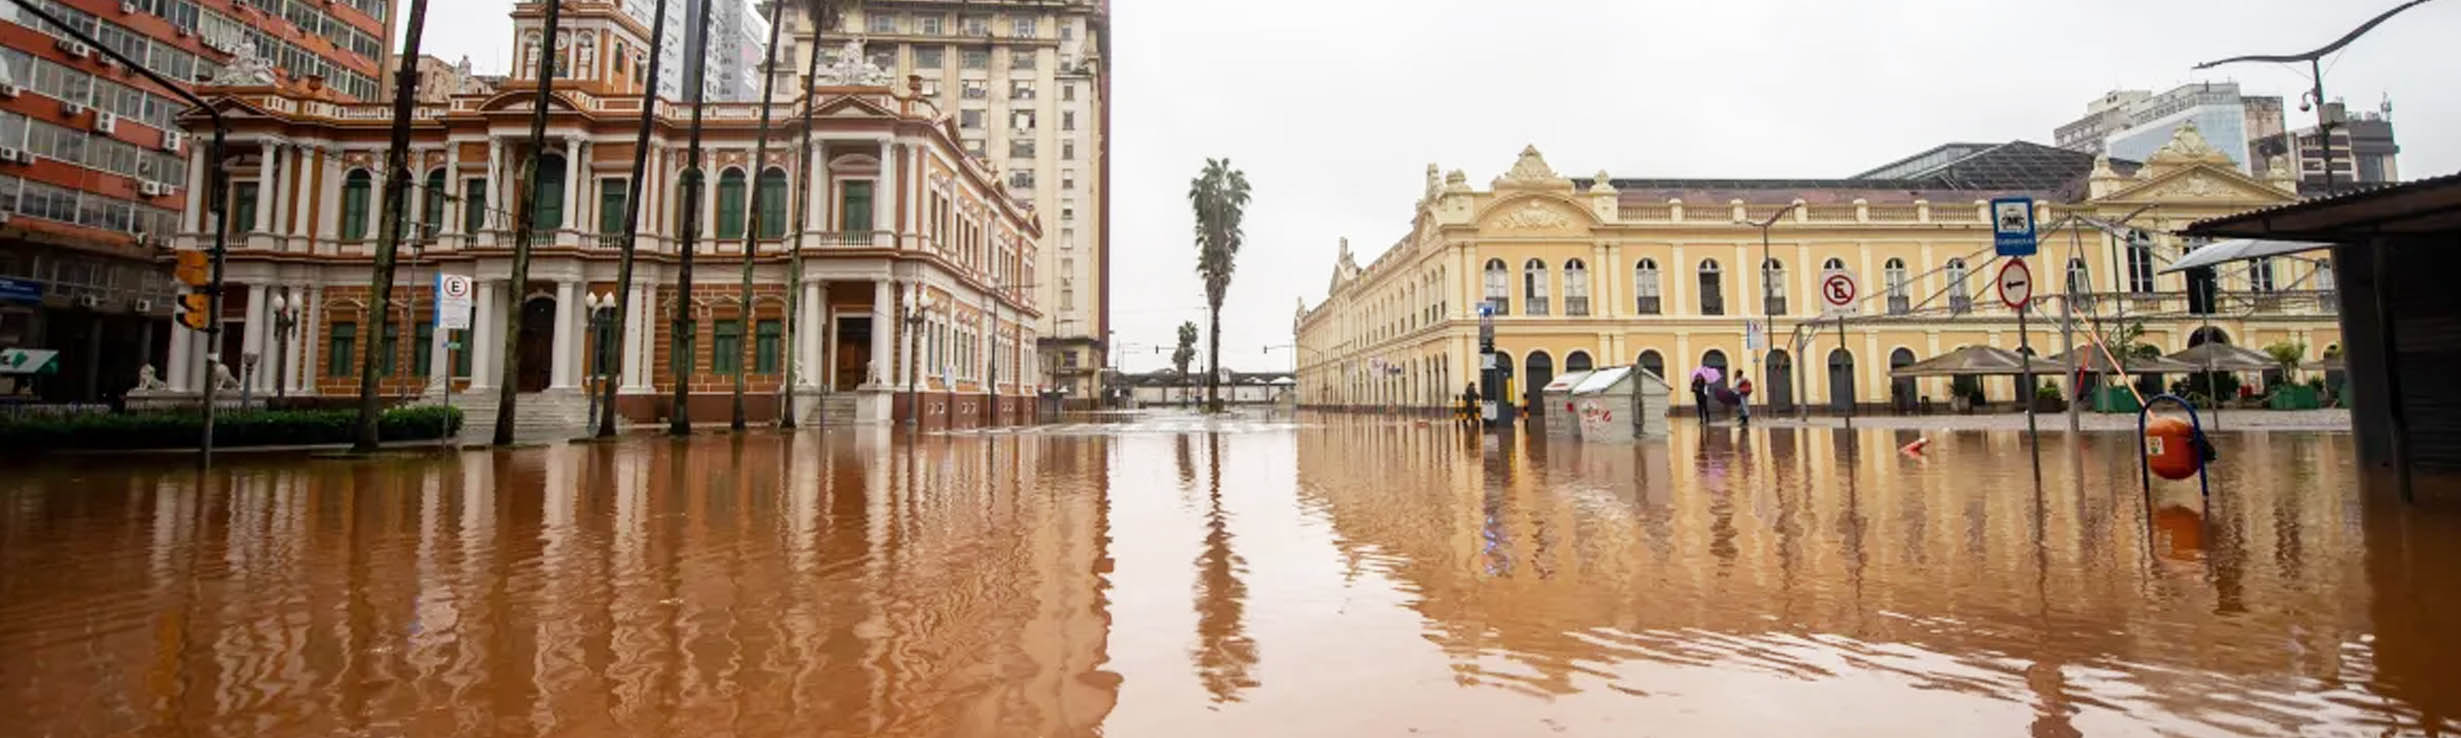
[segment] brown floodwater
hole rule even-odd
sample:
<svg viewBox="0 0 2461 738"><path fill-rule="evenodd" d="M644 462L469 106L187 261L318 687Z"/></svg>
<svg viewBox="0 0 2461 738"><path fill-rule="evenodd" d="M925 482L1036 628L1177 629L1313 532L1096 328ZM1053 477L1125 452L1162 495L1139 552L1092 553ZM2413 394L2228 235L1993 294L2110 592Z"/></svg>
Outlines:
<svg viewBox="0 0 2461 738"><path fill-rule="evenodd" d="M1441 424L1344 416L1225 419L1159 415L1111 423L913 437L881 428L341 459L231 454L201 477L180 458L85 457L10 469L0 491L0 734L243 736L1875 735L2373 735L2461 731L2461 518L2361 491L2347 433L2225 433L2209 503L2188 483L2162 483L2145 499L2128 435L2046 436L2039 479L2020 434L1940 433L1921 457L1898 451L1914 432L1677 427L1675 439L1624 446L1481 437Z"/></svg>

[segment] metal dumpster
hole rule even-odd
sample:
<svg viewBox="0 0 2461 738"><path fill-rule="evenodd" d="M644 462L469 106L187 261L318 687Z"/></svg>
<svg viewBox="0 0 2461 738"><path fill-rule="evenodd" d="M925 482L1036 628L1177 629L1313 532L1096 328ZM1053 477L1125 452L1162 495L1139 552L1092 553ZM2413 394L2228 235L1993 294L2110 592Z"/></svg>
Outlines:
<svg viewBox="0 0 2461 738"><path fill-rule="evenodd" d="M1629 389L1631 432L1643 438L1665 438L1670 434L1669 417L1673 387L1662 378L1644 369L1635 368L1628 379Z"/></svg>
<svg viewBox="0 0 2461 738"><path fill-rule="evenodd" d="M1621 366L1596 370L1585 377L1572 389L1572 404L1578 417L1579 438L1586 441L1617 442L1629 441L1635 436L1632 413L1633 367Z"/></svg>
<svg viewBox="0 0 2461 738"><path fill-rule="evenodd" d="M1550 438L1579 438L1579 421L1571 400L1573 389L1596 372L1581 371L1569 373L1556 377L1541 390L1541 400L1545 405L1538 414L1544 419L1546 436Z"/></svg>

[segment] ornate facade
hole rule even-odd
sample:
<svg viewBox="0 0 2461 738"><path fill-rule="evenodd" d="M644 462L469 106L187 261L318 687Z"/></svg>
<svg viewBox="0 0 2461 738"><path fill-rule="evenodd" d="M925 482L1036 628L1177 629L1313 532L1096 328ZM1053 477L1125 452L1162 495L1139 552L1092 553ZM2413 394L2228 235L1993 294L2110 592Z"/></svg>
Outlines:
<svg viewBox="0 0 2461 738"><path fill-rule="evenodd" d="M484 415L500 382L505 331L517 332L524 423L578 424L593 381L617 382L620 412L636 423L669 417L674 383L685 382L697 421L727 418L736 361L749 362L747 397L755 418L774 418L782 391L796 393L798 414L830 421L877 421L919 415L934 423L1024 418L1039 380L1031 355L1039 312L1031 290L1041 231L1033 210L1006 194L987 164L962 152L951 118L908 85L896 90L878 75L797 85L775 105L771 139L758 162L758 104L710 104L704 112L703 167L713 183L699 203L697 239L684 235L689 108L661 100L652 132L638 228L624 218L647 61L644 28L611 3L568 0L557 44L560 71L539 166L535 248L526 286L509 283L517 193L527 152L542 5L515 8L517 72L498 92L459 95L415 109L411 224L384 329L369 315L368 280L378 224L390 112L385 106L340 102L293 86L249 85L208 88L209 99L233 121L231 230L222 360L233 367L257 356L250 381L258 394L348 394L356 392L357 365L372 343L389 393L441 396L450 376L457 403ZM476 278L474 335L434 329L435 279L440 272ZM172 339L173 390L197 387L204 367L202 334L181 330ZM619 336L601 325L615 303L620 247L636 229L637 262L628 297L630 318ZM181 222L177 248L209 246L208 214L193 208ZM686 241L694 242L694 287L680 300L675 280ZM815 99L811 152L800 152L804 96ZM739 286L748 247L753 273L749 296ZM188 186L204 193L206 166L196 166Z"/></svg>
<svg viewBox="0 0 2461 738"><path fill-rule="evenodd" d="M1301 402L1321 406L1431 408L1457 403L1465 387L1479 379L1479 306L1492 306L1499 360L1516 371L1516 404L1556 372L1635 363L1679 380L1701 365L1755 377L1758 404L1912 408L1950 398L1951 379L1891 380L1890 369L1969 345L2019 347L2017 317L1991 289L1997 267L1986 201L2001 195L2033 195L2046 228L2073 216L2088 226L2046 231L2040 254L2028 260L2039 285L2030 345L2043 356L2062 352L2062 275L2074 285L2071 326L2107 334L2141 323L2141 341L2169 353L2211 336L2244 346L2302 342L2313 359L2339 343L2329 267L2287 257L2222 270L2215 305L2189 300L2187 277L2157 271L2193 245L2167 233L2196 220L2295 200L2287 178L2252 179L2189 127L2141 165L2017 142L1943 158L1945 163L1885 179L1753 180L1573 179L1556 174L1533 147L1485 190L1431 166L1411 232L1363 267L1343 241L1325 300L1296 314ZM1861 288L1840 336L1817 291L1826 274L1854 275ZM1744 347L1749 322L1761 322L1774 340L1755 352ZM1986 379L1982 388L1994 402L2013 399L2015 382ZM1677 404L1691 404L1678 380Z"/></svg>

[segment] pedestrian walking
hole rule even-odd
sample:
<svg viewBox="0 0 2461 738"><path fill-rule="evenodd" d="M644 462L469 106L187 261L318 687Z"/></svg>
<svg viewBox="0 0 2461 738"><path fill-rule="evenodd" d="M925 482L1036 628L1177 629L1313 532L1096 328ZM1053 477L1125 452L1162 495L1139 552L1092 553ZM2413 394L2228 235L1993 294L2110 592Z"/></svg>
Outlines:
<svg viewBox="0 0 2461 738"><path fill-rule="evenodd" d="M1702 376L1695 374L1692 378L1690 388L1700 422L1705 426L1711 422L1709 404L1709 385Z"/></svg>
<svg viewBox="0 0 2461 738"><path fill-rule="evenodd" d="M1750 404L1753 391L1753 384L1747 377L1739 380L1735 388L1738 398L1738 416L1740 426L1748 428L1750 420Z"/></svg>

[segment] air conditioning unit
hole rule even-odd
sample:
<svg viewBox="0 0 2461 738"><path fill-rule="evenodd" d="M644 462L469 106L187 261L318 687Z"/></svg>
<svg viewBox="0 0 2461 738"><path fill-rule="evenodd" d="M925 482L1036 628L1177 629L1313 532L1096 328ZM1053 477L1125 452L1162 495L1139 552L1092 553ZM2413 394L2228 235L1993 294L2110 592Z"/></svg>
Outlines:
<svg viewBox="0 0 2461 738"><path fill-rule="evenodd" d="M92 127L94 131L106 133L116 132L117 115L109 112L97 112Z"/></svg>
<svg viewBox="0 0 2461 738"><path fill-rule="evenodd" d="M184 150L186 135L179 131L167 130L162 132L162 137L160 148L164 151L177 153Z"/></svg>
<svg viewBox="0 0 2461 738"><path fill-rule="evenodd" d="M77 58L87 58L93 54L91 47L82 42L74 41L67 41L60 47L70 55Z"/></svg>
<svg viewBox="0 0 2461 738"><path fill-rule="evenodd" d="M175 32L178 37L185 38L192 36L193 32L190 28L183 26L175 28Z"/></svg>
<svg viewBox="0 0 2461 738"><path fill-rule="evenodd" d="M31 164L35 163L35 156L30 149L19 149L16 153L16 160L22 164Z"/></svg>
<svg viewBox="0 0 2461 738"><path fill-rule="evenodd" d="M81 103L67 101L63 101L61 108L63 114L71 117L83 114L86 110L86 106Z"/></svg>
<svg viewBox="0 0 2461 738"><path fill-rule="evenodd" d="M11 214L5 211L0 211L0 225L4 225L10 222Z"/></svg>
<svg viewBox="0 0 2461 738"><path fill-rule="evenodd" d="M89 309L93 309L99 307L99 300L97 296L90 294L85 294L78 297L76 302L79 307Z"/></svg>
<svg viewBox="0 0 2461 738"><path fill-rule="evenodd" d="M153 300L142 298L137 298L132 301L131 306L133 312L140 313L152 313L154 309Z"/></svg>
<svg viewBox="0 0 2461 738"><path fill-rule="evenodd" d="M121 14L134 14L137 10L136 3L124 1L119 6Z"/></svg>
<svg viewBox="0 0 2461 738"><path fill-rule="evenodd" d="M16 163L20 150L12 147L0 147L0 162Z"/></svg>
<svg viewBox="0 0 2461 738"><path fill-rule="evenodd" d="M18 85L13 84L0 83L0 98L15 98L23 91Z"/></svg>
<svg viewBox="0 0 2461 738"><path fill-rule="evenodd" d="M165 186L161 183L149 181L145 181L140 184L140 190L143 195L156 197L164 195Z"/></svg>

